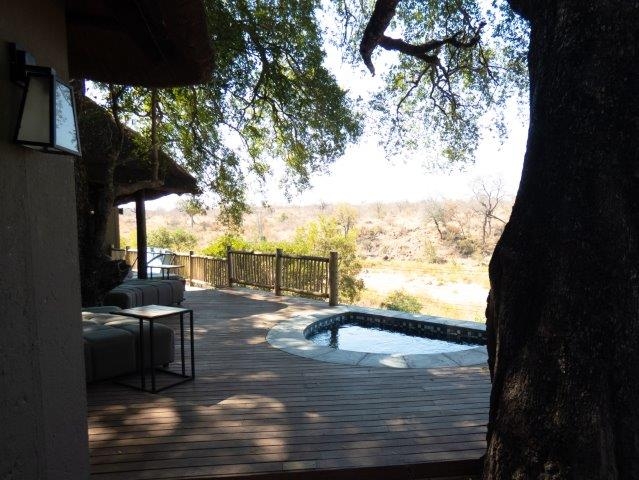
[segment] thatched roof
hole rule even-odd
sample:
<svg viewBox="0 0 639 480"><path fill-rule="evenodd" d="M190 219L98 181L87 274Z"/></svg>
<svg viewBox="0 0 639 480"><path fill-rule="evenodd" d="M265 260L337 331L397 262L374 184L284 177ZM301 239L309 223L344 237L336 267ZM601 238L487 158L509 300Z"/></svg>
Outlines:
<svg viewBox="0 0 639 480"><path fill-rule="evenodd" d="M66 11L70 77L83 78L112 83L153 87L164 87L202 83L210 73L213 65L213 55L207 32L205 11L201 0L66 0Z"/></svg>
<svg viewBox="0 0 639 480"><path fill-rule="evenodd" d="M130 128L124 128L123 139L120 135L112 115L106 110L85 96L77 95L78 124L82 149L82 158L78 160L84 164L89 182L96 184L106 183L107 170L114 152L119 154L114 173L114 183L116 195L115 205L134 201L136 192L144 189L146 198L150 200L170 194L199 193L196 179L164 152L159 152L159 171L158 180L153 180L152 167L148 148L141 147L141 135Z"/></svg>

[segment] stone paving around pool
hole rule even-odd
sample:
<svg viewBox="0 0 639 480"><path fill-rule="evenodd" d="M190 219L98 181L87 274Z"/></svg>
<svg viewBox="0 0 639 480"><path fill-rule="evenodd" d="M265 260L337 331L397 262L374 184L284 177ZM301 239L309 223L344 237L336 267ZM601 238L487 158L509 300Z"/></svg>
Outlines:
<svg viewBox="0 0 639 480"><path fill-rule="evenodd" d="M324 362L371 367L414 368L426 368L486 365L488 356L484 345L457 352L430 354L384 354L359 352L335 349L327 346L320 346L307 339L305 335L311 325L317 322L324 323L332 318L344 315L359 317L374 318L383 323L394 321L404 322L420 330L443 329L449 331L454 335L459 335L461 331L466 336L485 339L485 325L475 322L399 312L350 306L342 306L306 314L278 324L268 332L266 339L274 347L291 354Z"/></svg>

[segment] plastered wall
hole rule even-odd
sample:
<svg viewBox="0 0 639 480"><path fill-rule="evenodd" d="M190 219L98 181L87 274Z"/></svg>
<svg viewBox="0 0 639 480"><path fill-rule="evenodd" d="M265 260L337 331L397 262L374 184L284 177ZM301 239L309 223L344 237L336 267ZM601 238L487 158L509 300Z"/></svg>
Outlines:
<svg viewBox="0 0 639 480"><path fill-rule="evenodd" d="M73 157L41 154L11 143L22 89L9 82L7 42L18 42L34 55L39 65L51 66L65 79L67 74L66 35L63 2L27 0L15 1L0 0L0 147L0 332L0 479L88 479L88 454L86 420L86 398L84 378L80 314L80 295L75 206Z"/></svg>

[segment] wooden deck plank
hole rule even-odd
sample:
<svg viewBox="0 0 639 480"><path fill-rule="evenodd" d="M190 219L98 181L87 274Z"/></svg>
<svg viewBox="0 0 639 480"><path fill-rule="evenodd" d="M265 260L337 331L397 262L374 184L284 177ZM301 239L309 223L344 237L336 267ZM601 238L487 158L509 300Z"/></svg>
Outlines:
<svg viewBox="0 0 639 480"><path fill-rule="evenodd" d="M457 471L455 466L476 465L484 450L490 384L486 367L468 367L429 369L394 369L337 365L294 356L271 347L264 339L271 326L293 315L326 308L324 304L243 291L189 291L185 305L195 310L196 338L196 380L153 395L132 390L106 382L88 387L88 415L92 478L113 479L248 477L256 475L311 475L325 469L335 473L366 471L369 478L376 478L374 472L388 471L389 478L410 478L430 472Z"/></svg>

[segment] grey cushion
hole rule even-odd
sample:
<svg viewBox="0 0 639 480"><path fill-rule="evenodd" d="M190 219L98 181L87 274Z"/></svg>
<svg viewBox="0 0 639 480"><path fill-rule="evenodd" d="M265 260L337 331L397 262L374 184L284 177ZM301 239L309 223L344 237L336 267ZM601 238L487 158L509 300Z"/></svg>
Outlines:
<svg viewBox="0 0 639 480"><path fill-rule="evenodd" d="M85 341L85 359L88 381L100 380L136 371L136 361L135 338L131 332L121 329L108 327L103 325L83 324L83 337Z"/></svg>
<svg viewBox="0 0 639 480"><path fill-rule="evenodd" d="M168 364L174 361L174 353L175 349L174 342L174 333L172 329L161 323L154 322L153 332L154 340L154 362L155 366ZM120 316L119 318L105 324L105 326L124 330L131 333L134 336L136 344L136 356L138 352L139 330L139 320ZM150 366L150 353L149 322L144 320L143 325L144 351L145 366Z"/></svg>
<svg viewBox="0 0 639 480"><path fill-rule="evenodd" d="M154 304L167 305L167 306L181 303L184 299L185 281L181 279L133 279L125 282L108 292L105 297L104 302L123 308L130 308L138 306Z"/></svg>

